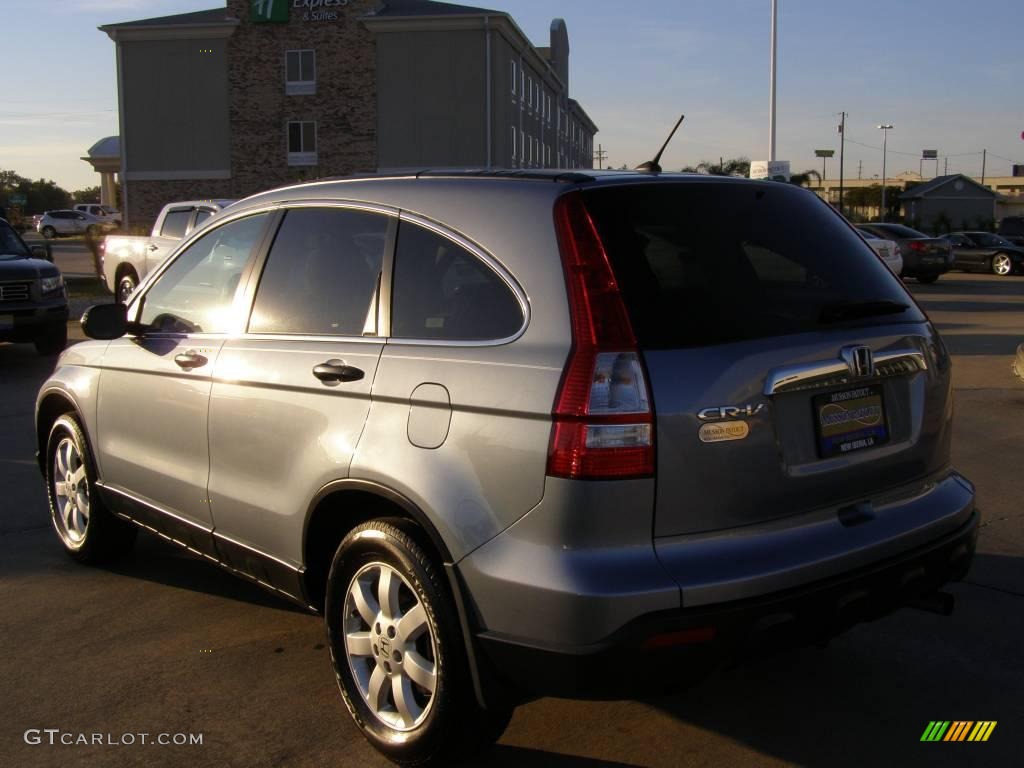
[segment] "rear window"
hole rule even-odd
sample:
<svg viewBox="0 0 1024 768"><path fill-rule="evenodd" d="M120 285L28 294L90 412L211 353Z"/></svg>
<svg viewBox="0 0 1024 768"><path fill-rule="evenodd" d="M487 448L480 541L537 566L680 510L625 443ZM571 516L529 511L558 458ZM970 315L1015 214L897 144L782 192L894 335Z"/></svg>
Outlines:
<svg viewBox="0 0 1024 768"><path fill-rule="evenodd" d="M846 325L924 320L921 314L888 268L840 217L811 194L783 184L699 183L633 185L589 190L583 195L607 250L641 347L662 348L716 344L787 334L822 331Z"/></svg>

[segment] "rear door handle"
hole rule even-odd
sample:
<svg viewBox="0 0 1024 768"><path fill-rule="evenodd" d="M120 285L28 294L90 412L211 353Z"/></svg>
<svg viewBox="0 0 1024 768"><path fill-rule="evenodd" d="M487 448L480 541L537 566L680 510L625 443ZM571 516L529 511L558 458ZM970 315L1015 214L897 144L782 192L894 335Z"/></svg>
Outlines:
<svg viewBox="0 0 1024 768"><path fill-rule="evenodd" d="M363 370L346 364L343 360L336 359L332 359L314 367L312 371L315 377L324 382L351 382L360 380L364 378L365 374Z"/></svg>
<svg viewBox="0 0 1024 768"><path fill-rule="evenodd" d="M190 350L186 352L178 354L174 358L175 363L184 370L191 370L203 366L208 362L207 358L203 356L194 350Z"/></svg>

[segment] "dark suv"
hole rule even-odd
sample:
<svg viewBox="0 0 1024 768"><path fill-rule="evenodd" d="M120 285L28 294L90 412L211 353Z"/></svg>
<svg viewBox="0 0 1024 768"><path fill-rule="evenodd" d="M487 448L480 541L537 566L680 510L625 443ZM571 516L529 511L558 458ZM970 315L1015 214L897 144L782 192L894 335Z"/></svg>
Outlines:
<svg viewBox="0 0 1024 768"><path fill-rule="evenodd" d="M1024 247L1024 217L1018 216L1011 216L1002 218L995 233L1019 247Z"/></svg>
<svg viewBox="0 0 1024 768"><path fill-rule="evenodd" d="M45 249L38 245L30 249L7 222L0 220L0 342L33 342L41 355L55 355L65 347L67 339L68 304L63 280L57 267L48 260Z"/></svg>
<svg viewBox="0 0 1024 768"><path fill-rule="evenodd" d="M217 214L144 280L127 304L92 307L82 322L92 340L69 349L38 395L36 427L54 527L71 556L92 563L124 553L141 525L324 615L337 679L348 710L371 743L398 762L420 764L498 738L516 703L539 695L623 697L671 686L755 645L816 641L932 593L970 567L978 522L972 485L950 466L952 403L949 356L938 334L900 282L847 223L815 195L787 184L680 174L551 172L418 174L303 184L250 197Z"/></svg>

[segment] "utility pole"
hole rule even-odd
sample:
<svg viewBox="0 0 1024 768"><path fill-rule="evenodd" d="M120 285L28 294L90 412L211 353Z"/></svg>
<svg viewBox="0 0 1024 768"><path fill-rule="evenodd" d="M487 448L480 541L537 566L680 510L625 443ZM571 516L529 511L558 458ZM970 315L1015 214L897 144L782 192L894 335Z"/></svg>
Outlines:
<svg viewBox="0 0 1024 768"><path fill-rule="evenodd" d="M595 157L599 164L599 169L603 169L603 162L607 157L607 153L603 150L603 146L599 143L598 149L595 153Z"/></svg>
<svg viewBox="0 0 1024 768"><path fill-rule="evenodd" d="M881 124L876 127L883 131L883 174L881 194L881 203L880 218L883 223L886 219L886 165L887 143L887 132L895 127L891 124Z"/></svg>
<svg viewBox="0 0 1024 768"><path fill-rule="evenodd" d="M845 120L847 113L844 111L840 113L841 117L841 122L839 127L839 131L841 139L840 160L840 175L839 198L839 210L840 214L844 213L843 199L844 195L844 161L845 139Z"/></svg>
<svg viewBox="0 0 1024 768"><path fill-rule="evenodd" d="M948 175L948 157L946 157L944 163L944 174L942 175Z"/></svg>
<svg viewBox="0 0 1024 768"><path fill-rule="evenodd" d="M769 161L774 161L776 157L776 85L777 63L777 0L772 0L771 9L771 34L770 89L770 114L769 137Z"/></svg>
<svg viewBox="0 0 1024 768"><path fill-rule="evenodd" d="M859 161L858 162L858 180L862 180L862 160L861 160Z"/></svg>
<svg viewBox="0 0 1024 768"><path fill-rule="evenodd" d="M986 171L987 149L983 149L983 159L982 166L981 183L984 187L985 183Z"/></svg>

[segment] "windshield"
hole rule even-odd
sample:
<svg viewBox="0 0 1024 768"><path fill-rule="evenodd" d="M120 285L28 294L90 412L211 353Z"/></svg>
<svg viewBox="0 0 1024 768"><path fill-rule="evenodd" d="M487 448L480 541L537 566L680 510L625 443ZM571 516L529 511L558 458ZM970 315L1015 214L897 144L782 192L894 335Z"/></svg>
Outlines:
<svg viewBox="0 0 1024 768"><path fill-rule="evenodd" d="M784 184L666 183L599 188L584 192L585 201L608 253L640 346L648 349L699 346L789 334L824 331L844 322L864 324L923 320L922 316L892 273L855 232L825 204L812 195Z"/></svg>
<svg viewBox="0 0 1024 768"><path fill-rule="evenodd" d="M5 223L0 223L0 260L10 260L18 258L27 258L31 255L22 241L11 227Z"/></svg>

